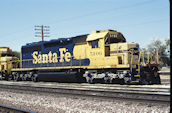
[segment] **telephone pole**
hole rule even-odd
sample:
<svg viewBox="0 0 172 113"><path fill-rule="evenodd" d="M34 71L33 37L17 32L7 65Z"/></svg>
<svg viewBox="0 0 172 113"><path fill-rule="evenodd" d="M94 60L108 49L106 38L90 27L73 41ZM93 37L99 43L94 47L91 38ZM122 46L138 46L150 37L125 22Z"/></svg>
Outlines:
<svg viewBox="0 0 172 113"><path fill-rule="evenodd" d="M50 37L46 34L50 34L49 31L50 31L49 28L51 27L42 25L41 26L35 25L35 31L39 31L37 32L35 32L35 37L42 37L42 41L44 41L44 37Z"/></svg>

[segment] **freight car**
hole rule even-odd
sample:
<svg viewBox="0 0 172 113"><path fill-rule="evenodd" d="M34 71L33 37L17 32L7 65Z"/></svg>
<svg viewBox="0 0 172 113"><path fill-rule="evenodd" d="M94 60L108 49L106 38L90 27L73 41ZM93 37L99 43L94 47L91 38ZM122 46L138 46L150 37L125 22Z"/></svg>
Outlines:
<svg viewBox="0 0 172 113"><path fill-rule="evenodd" d="M11 76L15 81L22 80L29 80L36 81L43 80L63 82L83 82L85 81L89 83L101 82L108 83L118 82L122 84L130 84L134 83L143 84L160 84L160 78L157 72L159 63L158 60L158 55L157 53L153 62L151 54L148 54L147 61L145 61L145 53L139 50L139 45L136 43L127 43L125 38L122 33L118 32L114 30L103 30L101 31L94 31L90 34L82 35L74 37L68 38L60 38L55 40L35 42L24 45L21 49L21 53L20 68L15 68L11 69Z"/></svg>

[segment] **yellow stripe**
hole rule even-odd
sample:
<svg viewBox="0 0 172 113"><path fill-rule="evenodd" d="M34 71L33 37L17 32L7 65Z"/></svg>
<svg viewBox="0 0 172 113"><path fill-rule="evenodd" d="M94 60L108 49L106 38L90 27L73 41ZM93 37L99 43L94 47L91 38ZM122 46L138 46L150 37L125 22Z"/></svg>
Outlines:
<svg viewBox="0 0 172 113"><path fill-rule="evenodd" d="M131 81L131 83L139 83L139 81Z"/></svg>
<svg viewBox="0 0 172 113"><path fill-rule="evenodd" d="M37 67L33 68L35 67L31 68L14 68L10 71L29 71L33 70L46 69L75 69L80 68L87 69L85 68L90 69L98 69L107 68L109 67L105 67L108 65L104 65L100 66L100 65L97 67L93 65L94 66L90 65L92 66L67 66L63 67L65 66L61 67L60 66L58 67ZM116 68L129 68L125 66L129 66L127 65L123 65L121 66L116 66ZM110 66L110 68L113 68L113 66Z"/></svg>
<svg viewBox="0 0 172 113"><path fill-rule="evenodd" d="M134 77L140 77L140 75L134 75Z"/></svg>

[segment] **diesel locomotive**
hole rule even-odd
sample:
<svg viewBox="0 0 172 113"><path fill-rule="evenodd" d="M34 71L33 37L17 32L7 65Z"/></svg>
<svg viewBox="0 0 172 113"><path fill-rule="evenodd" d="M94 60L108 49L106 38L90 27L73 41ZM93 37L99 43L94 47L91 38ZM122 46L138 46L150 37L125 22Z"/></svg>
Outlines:
<svg viewBox="0 0 172 113"><path fill-rule="evenodd" d="M21 47L21 56L20 61L14 57L10 60L5 61L12 66L6 69L2 68L3 63L0 64L1 65L0 72L1 70L1 75L7 79L11 78L16 81L22 80L24 81L28 80L37 81L43 80L47 81L70 82L83 82L94 83L98 82L105 83L113 83L118 82L121 84L160 84L160 78L158 72L159 61L158 60L158 54L155 54L154 58L151 53L145 53L139 49L139 45L136 43L127 43L125 38L122 33L118 32L114 30L104 30L100 31L94 31L90 34L82 35L74 37L66 38L61 38L53 40L48 41L44 41L29 43ZM9 72L4 74L4 70ZM1 59L3 58L2 55L0 61L2 62Z"/></svg>
<svg viewBox="0 0 172 113"><path fill-rule="evenodd" d="M0 47L0 79L8 79L9 76L7 76L11 74L11 69L18 67L17 66L17 62L15 64L15 61L19 61L18 60L17 56L16 58L14 51L13 53L12 50L10 48L6 47Z"/></svg>

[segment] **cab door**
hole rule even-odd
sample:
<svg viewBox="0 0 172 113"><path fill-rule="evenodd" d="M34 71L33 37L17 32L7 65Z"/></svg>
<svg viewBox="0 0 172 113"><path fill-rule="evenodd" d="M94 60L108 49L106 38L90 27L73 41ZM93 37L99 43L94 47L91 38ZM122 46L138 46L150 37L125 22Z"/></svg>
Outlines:
<svg viewBox="0 0 172 113"><path fill-rule="evenodd" d="M105 45L105 56L110 56L110 46L109 45Z"/></svg>
<svg viewBox="0 0 172 113"><path fill-rule="evenodd" d="M110 50L109 37L106 37L105 40L105 57L110 56Z"/></svg>

